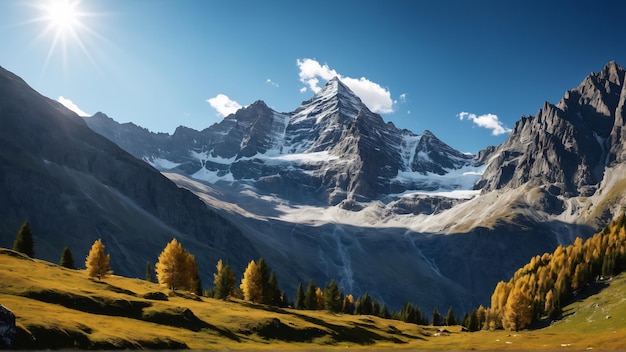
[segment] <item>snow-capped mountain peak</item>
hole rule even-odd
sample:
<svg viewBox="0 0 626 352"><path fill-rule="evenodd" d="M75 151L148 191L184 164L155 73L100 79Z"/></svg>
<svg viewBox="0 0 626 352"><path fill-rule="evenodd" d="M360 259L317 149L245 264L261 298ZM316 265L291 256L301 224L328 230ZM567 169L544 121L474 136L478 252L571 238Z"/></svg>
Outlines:
<svg viewBox="0 0 626 352"><path fill-rule="evenodd" d="M290 199L299 198L337 204L345 200L365 201L412 191L454 190L463 187L470 188L478 177L472 157L461 153L448 146L428 131L418 135L385 122L380 115L373 113L352 90L335 76L310 99L302 103L295 111L288 113L277 113L260 100L228 116L222 121L200 132L180 127L174 135L160 143L150 142L150 148L127 148L156 167L165 165L199 180L211 183L221 181L249 183L259 190ZM468 168L473 170L468 180L462 172L462 181L455 175ZM119 135L108 129L104 133L114 140ZM155 141L157 137L133 139ZM98 128L95 118L89 125Z"/></svg>
<svg viewBox="0 0 626 352"><path fill-rule="evenodd" d="M369 110L357 95L338 78L334 77L326 83L326 85L314 95L311 99L304 102L294 112L291 123L294 124L302 124L311 123L310 118L315 117L314 123L320 123L327 117L335 113L340 112L346 116L351 118L355 118L361 110Z"/></svg>

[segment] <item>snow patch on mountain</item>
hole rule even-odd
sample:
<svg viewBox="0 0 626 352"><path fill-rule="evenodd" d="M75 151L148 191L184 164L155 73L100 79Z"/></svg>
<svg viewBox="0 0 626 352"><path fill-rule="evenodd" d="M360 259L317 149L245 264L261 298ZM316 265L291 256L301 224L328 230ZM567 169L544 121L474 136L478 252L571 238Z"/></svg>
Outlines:
<svg viewBox="0 0 626 352"><path fill-rule="evenodd" d="M214 184L219 181L231 182L235 181L231 173L227 173L223 175L219 175L219 171L212 171L207 169L204 167L191 175L191 178L202 181Z"/></svg>
<svg viewBox="0 0 626 352"><path fill-rule="evenodd" d="M417 146L420 141L422 137L421 135L407 134L402 135L402 141L400 145L400 153L404 163L405 170L411 170L411 166L415 157L416 153Z"/></svg>
<svg viewBox="0 0 626 352"><path fill-rule="evenodd" d="M190 149L190 156L195 159L199 161L203 168L207 161L212 162L219 164L227 165L231 164L235 161L236 157L229 158L225 158L213 155L213 150L209 151L204 151L198 152Z"/></svg>
<svg viewBox="0 0 626 352"><path fill-rule="evenodd" d="M303 153L291 154L275 155L259 154L247 159L258 159L266 161L268 163L273 163L277 164L282 163L313 164L321 163L339 159L339 157L331 154L327 151L320 151L322 152Z"/></svg>
<svg viewBox="0 0 626 352"><path fill-rule="evenodd" d="M175 168L182 164L181 163L177 163L166 159L159 158L155 158L145 157L145 156L141 159L144 161L155 168L159 170L170 170Z"/></svg>
<svg viewBox="0 0 626 352"><path fill-rule="evenodd" d="M397 176L392 180L403 183L409 183L423 185L423 189L429 189L433 191L444 190L448 191L455 190L472 190L474 185L481 177L485 169L485 165L477 166L472 163L458 169L446 169L447 173L443 175L432 173L423 174L419 172L409 171L399 171Z"/></svg>

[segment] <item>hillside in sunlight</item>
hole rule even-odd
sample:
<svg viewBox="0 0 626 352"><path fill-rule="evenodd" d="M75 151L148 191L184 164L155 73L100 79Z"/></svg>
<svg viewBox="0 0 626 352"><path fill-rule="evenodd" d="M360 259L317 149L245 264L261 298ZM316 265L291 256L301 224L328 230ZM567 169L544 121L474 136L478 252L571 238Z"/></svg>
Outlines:
<svg viewBox="0 0 626 352"><path fill-rule="evenodd" d="M18 335L16 349L51 349L68 348L91 349L285 349L330 349L361 348L392 349L500 349L619 348L626 335L626 325L624 318L626 311L626 278L623 274L612 280L606 289L564 308L565 319L550 327L513 333L505 331L462 332L460 326L442 327L422 326L370 316L337 315L325 312L283 309L237 301L228 302L190 295L182 292L172 293L160 286L142 280L113 276L99 282L89 279L84 271L66 269L54 264L26 257L10 250L2 249L0 253L0 303L15 313Z"/></svg>

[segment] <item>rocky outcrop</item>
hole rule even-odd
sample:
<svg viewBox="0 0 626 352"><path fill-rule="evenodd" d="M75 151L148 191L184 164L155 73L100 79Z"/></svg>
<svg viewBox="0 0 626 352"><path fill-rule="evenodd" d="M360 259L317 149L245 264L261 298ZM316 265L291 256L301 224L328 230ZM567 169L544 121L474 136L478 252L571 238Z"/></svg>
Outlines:
<svg viewBox="0 0 626 352"><path fill-rule="evenodd" d="M4 306L0 304L0 349L11 349L15 347L15 341L17 333L16 326L15 314Z"/></svg>
<svg viewBox="0 0 626 352"><path fill-rule="evenodd" d="M555 105L546 102L535 116L524 116L518 121L506 142L497 148L478 186L487 191L508 187L516 188L526 184L537 185L550 185L561 194L566 196L589 195L594 193L603 177L604 169L611 162L621 162L626 156L623 131L624 119L624 102L626 98L626 89L624 85L625 69L611 61L598 73L593 73L586 77L578 87L567 92L559 103Z"/></svg>

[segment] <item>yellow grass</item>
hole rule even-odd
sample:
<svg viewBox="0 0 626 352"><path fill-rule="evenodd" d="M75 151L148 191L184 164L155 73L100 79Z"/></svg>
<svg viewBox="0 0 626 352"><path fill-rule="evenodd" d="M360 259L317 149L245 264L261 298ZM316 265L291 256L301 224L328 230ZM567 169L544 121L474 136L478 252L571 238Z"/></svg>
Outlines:
<svg viewBox="0 0 626 352"><path fill-rule="evenodd" d="M141 280L112 276L99 283L86 277L85 271L69 270L46 262L20 257L12 251L0 249L0 303L10 309L16 314L19 331L18 348L40 349L55 348L159 348L301 350L322 349L463 349L498 350L529 349L607 349L624 348L626 333L624 319L614 319L608 324L604 321L594 329L578 321L589 316L581 305L566 308L578 312L551 327L538 330L515 333L503 331L467 333L461 331L460 327L445 327L450 332L436 336L438 329L368 316L337 315L326 312L302 311L255 305L240 301L230 302L184 295L173 295L164 287ZM607 300L616 315L626 311L626 305L622 304L623 291L615 291ZM167 301L145 299L143 294L161 292L169 295ZM616 287L626 291L626 278L620 278Z"/></svg>

